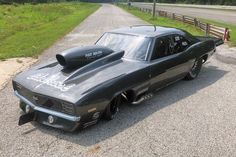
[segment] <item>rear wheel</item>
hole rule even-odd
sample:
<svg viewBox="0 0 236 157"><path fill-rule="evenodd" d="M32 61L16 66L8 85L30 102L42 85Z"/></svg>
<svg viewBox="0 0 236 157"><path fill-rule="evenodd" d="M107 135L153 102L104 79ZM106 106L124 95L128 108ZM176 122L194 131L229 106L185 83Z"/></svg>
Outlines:
<svg viewBox="0 0 236 157"><path fill-rule="evenodd" d="M108 106L107 107L104 115L105 119L110 120L114 119L119 110L119 106L121 102L121 95L118 96L112 100Z"/></svg>
<svg viewBox="0 0 236 157"><path fill-rule="evenodd" d="M187 80L192 80L196 78L197 78L197 77L201 70L203 62L203 60L201 57L200 59L196 59L196 60L193 66L190 71L185 78Z"/></svg>

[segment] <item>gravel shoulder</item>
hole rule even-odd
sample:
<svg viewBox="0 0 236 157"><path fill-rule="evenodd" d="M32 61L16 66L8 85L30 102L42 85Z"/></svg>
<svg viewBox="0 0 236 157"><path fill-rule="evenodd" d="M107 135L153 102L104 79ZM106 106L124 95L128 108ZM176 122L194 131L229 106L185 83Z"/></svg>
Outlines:
<svg viewBox="0 0 236 157"><path fill-rule="evenodd" d="M0 118L2 121L0 127L0 156L88 156L109 156L113 157L120 156L208 156L235 156L236 152L236 109L235 105L236 99L236 66L222 63L217 60L213 57L204 66L198 78L193 81L180 81L156 93L152 99L134 107L123 105L116 119L112 121L102 121L98 124L81 131L73 133L68 133L55 129L34 123L30 123L20 127L17 126L18 118L20 114L20 110L18 106L18 100L13 94L12 88L10 82L4 89L0 91ZM39 62L43 62L54 56L58 52L71 47L91 44L105 31L123 26L128 26L136 24L144 24L144 22L114 6L105 4L102 7L89 17L79 26L49 49L39 58Z"/></svg>
<svg viewBox="0 0 236 157"><path fill-rule="evenodd" d="M216 54L216 58L221 61L228 64L232 64L236 65L236 48L234 47L229 47L229 46L225 44L223 45L218 48L218 52Z"/></svg>
<svg viewBox="0 0 236 157"><path fill-rule="evenodd" d="M29 57L25 57L27 58L13 58L2 61L0 61L0 90L4 88L12 77L16 75L16 74L29 67L36 62L37 62L37 59Z"/></svg>

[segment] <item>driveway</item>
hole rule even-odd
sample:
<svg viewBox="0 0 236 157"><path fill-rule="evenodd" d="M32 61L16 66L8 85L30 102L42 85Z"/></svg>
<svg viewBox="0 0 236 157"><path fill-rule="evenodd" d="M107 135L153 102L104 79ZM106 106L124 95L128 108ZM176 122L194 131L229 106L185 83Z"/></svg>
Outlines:
<svg viewBox="0 0 236 157"><path fill-rule="evenodd" d="M108 122L103 120L96 125L75 133L69 133L48 127L35 123L29 123L20 127L17 125L20 112L18 105L18 100L13 94L11 83L8 84L5 89L0 91L0 117L1 121L0 128L0 156L88 156L109 156L113 157L120 156L218 156L236 156L236 150L236 66L222 63L213 58L206 63L197 79L193 81L180 81L156 93L153 98L137 106L129 106L125 105L121 106L120 112L114 120ZM40 58L40 62L47 60L61 50L74 46L91 44L105 31L123 26L129 26L135 24L143 24L144 22L116 7L105 3L101 8L88 18L78 27L46 51Z"/></svg>

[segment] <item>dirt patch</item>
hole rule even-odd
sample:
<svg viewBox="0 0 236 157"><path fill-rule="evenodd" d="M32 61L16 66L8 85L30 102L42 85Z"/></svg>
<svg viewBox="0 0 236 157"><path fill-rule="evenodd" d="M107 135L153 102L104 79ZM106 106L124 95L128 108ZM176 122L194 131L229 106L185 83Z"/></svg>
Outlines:
<svg viewBox="0 0 236 157"><path fill-rule="evenodd" d="M18 73L29 67L38 60L33 58L28 57L26 58L16 58L8 59L4 61L0 61L0 90L4 88L4 87L13 76Z"/></svg>
<svg viewBox="0 0 236 157"><path fill-rule="evenodd" d="M97 145L96 144L93 148L89 149L89 152L93 154L94 154L98 153L101 148L101 146Z"/></svg>

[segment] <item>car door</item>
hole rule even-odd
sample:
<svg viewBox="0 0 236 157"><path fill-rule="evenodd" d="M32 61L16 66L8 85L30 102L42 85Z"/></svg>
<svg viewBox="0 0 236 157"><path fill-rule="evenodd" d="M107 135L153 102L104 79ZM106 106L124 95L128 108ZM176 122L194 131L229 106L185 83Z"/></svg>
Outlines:
<svg viewBox="0 0 236 157"><path fill-rule="evenodd" d="M185 51L190 44L188 41L181 36L177 34L172 34L174 35L169 35L157 38L155 41L152 54L150 60L150 73L151 81L150 79L151 88L149 89L158 89L163 87L169 84L170 83L182 78L186 75L189 70L189 67L191 63L191 62L184 57L186 56Z"/></svg>

